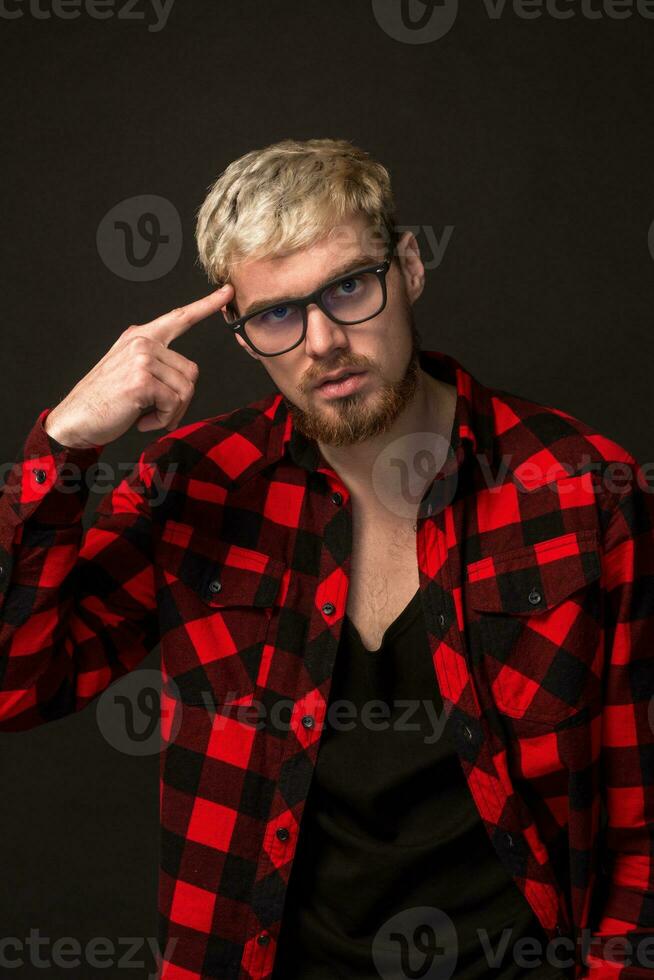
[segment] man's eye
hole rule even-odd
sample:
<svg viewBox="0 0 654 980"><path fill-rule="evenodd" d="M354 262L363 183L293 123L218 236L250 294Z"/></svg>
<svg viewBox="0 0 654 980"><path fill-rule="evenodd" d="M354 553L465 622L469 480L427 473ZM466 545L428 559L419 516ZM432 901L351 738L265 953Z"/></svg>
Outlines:
<svg viewBox="0 0 654 980"><path fill-rule="evenodd" d="M275 320L283 319L283 318L286 313L288 308L285 306L281 306L267 312L266 316L270 317Z"/></svg>
<svg viewBox="0 0 654 980"><path fill-rule="evenodd" d="M360 290L362 282L362 277L352 276L342 280L331 288L327 294L327 299L336 299L353 296Z"/></svg>

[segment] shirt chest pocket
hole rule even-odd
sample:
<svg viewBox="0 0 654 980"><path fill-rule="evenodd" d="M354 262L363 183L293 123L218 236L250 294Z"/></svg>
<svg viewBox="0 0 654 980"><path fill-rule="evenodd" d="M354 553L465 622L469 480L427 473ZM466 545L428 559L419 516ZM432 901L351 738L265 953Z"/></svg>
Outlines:
<svg viewBox="0 0 654 980"><path fill-rule="evenodd" d="M177 685L171 691L186 704L249 704L261 677L263 646L270 638L272 624L284 598L287 568L284 562L260 551L194 535L190 538L182 533L170 533L161 539L157 552L157 565L160 573L158 598L161 630L161 649L167 675Z"/></svg>
<svg viewBox="0 0 654 980"><path fill-rule="evenodd" d="M517 548L473 562L466 568L466 594L470 609L471 633L475 637L473 662L498 709L510 718L552 726L598 700L601 693L601 567L595 529L585 529L572 532L532 545Z"/></svg>

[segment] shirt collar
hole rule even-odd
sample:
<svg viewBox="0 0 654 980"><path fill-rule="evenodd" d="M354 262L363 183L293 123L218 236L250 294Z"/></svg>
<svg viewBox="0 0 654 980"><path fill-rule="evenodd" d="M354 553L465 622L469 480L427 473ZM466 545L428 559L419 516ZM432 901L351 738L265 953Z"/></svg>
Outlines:
<svg viewBox="0 0 654 980"><path fill-rule="evenodd" d="M490 389L483 385L451 355L432 350L420 350L419 355L419 366L432 376L455 386L457 394L451 441L452 456L456 459L456 468L471 456L486 456L491 463L494 430ZM285 455L294 463L310 471L324 470L324 459L316 442L307 438L292 425L292 417L284 399L280 394L274 418L276 436L273 454L276 458Z"/></svg>

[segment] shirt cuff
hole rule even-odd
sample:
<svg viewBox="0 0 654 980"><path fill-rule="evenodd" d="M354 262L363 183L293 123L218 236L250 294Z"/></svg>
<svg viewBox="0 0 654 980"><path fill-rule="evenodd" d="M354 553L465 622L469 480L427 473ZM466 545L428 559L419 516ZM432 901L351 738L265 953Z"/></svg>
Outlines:
<svg viewBox="0 0 654 980"><path fill-rule="evenodd" d="M40 521L56 525L70 524L81 518L90 492L90 482L86 475L87 471L99 458L104 446L96 445L85 448L64 447L45 431L44 423L52 408L46 408L38 416L24 443L21 455L15 460L6 476L0 495L0 543L4 543L2 533L28 519L38 508Z"/></svg>

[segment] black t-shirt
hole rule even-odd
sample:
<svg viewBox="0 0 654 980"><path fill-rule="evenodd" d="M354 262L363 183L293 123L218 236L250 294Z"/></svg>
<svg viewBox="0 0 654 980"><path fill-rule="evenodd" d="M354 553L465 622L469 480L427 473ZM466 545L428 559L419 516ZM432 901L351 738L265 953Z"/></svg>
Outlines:
<svg viewBox="0 0 654 980"><path fill-rule="evenodd" d="M501 980L563 978L569 974L548 964L546 954L547 936L509 873L501 865L479 816L449 734L425 629L420 596L418 591L385 633L379 650L366 650L352 621L346 615L332 680L326 723L302 823L284 909L272 980L373 980L411 977L455 977L459 980L495 977ZM531 946L523 959L514 955L514 945L522 937L530 937L541 946Z"/></svg>

